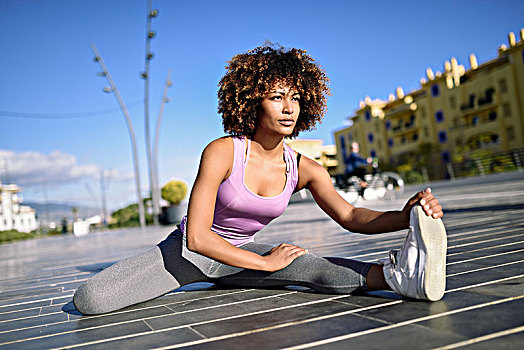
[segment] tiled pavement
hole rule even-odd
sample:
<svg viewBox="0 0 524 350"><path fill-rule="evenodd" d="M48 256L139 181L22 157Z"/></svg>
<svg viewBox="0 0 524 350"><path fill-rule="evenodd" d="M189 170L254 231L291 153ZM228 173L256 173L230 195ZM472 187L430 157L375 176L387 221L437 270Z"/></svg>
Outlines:
<svg viewBox="0 0 524 350"><path fill-rule="evenodd" d="M442 301L432 303L402 299L390 292L377 292L365 295L324 295L296 287L281 289L226 289L203 283L188 286L157 299L109 314L97 316L81 316L71 303L73 292L82 282L111 263L141 251L163 239L170 228L160 227L150 229L145 233L135 230L104 232L78 238L69 236L19 242L0 246L0 349L91 348L114 349L181 348L244 349L310 348L337 349L359 348L420 349L443 348L524 349L524 172L503 175L431 184L446 209L445 222L448 232L447 291ZM311 202L291 204L283 216L270 225L257 239L263 242L278 243L285 241L296 243L319 255L341 256L370 261L386 256L388 250L400 246L406 232L367 236L344 232ZM407 194L393 202L369 201L356 204L381 209L399 209L407 198ZM410 188L407 192L412 193L419 188Z"/></svg>

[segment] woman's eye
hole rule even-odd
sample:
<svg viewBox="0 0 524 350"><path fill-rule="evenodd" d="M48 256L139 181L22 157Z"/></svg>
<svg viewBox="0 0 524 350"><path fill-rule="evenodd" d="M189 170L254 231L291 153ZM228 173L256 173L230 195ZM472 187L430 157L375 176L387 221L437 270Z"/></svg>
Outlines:
<svg viewBox="0 0 524 350"><path fill-rule="evenodd" d="M300 101L300 97L298 96L293 96L292 100L293 99L295 101Z"/></svg>
<svg viewBox="0 0 524 350"><path fill-rule="evenodd" d="M270 97L271 100L275 100L277 101L282 99L282 97L277 95L275 96Z"/></svg>

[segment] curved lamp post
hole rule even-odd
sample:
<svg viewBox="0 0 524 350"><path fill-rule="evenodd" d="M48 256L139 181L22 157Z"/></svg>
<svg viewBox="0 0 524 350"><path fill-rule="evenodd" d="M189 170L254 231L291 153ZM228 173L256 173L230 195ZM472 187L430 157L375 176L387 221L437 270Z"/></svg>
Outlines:
<svg viewBox="0 0 524 350"><path fill-rule="evenodd" d="M99 63L102 70L102 76L105 76L111 87L104 87L103 91L109 93L113 92L117 100L125 118L131 139L132 150L134 166L136 194L137 195L140 227L144 229L146 224L145 219L144 204L142 200L140 185L140 180L138 162L136 142L134 128L127 109L121 96L111 76L108 71L106 66L95 44L91 42L91 48L95 56L94 60Z"/></svg>

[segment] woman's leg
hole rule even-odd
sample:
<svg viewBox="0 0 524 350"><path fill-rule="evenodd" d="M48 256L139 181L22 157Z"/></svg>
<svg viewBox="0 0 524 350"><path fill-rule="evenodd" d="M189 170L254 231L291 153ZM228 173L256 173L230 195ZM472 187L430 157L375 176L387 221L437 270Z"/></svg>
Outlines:
<svg viewBox="0 0 524 350"><path fill-rule="evenodd" d="M206 276L194 265L181 256L181 235L176 231L156 246L139 255L124 260L113 265L94 276L79 287L73 298L75 308L84 314L98 314L110 312L131 305L153 299L189 283L207 280Z"/></svg>
<svg viewBox="0 0 524 350"><path fill-rule="evenodd" d="M345 294L367 290L366 279L368 272L373 264L340 258L322 258L309 253L299 257L284 269L274 272L267 272L243 269L222 265L216 270L214 274L222 276L212 280L217 284L247 287L264 287L294 285L305 286L324 293ZM248 243L241 248L263 255L268 253L273 246L264 244Z"/></svg>
<svg viewBox="0 0 524 350"><path fill-rule="evenodd" d="M383 269L383 265L379 264L371 264L366 276L366 286L368 290L391 290L385 279ZM348 267L355 263L361 263L354 260L338 257L326 257L326 259L335 264Z"/></svg>

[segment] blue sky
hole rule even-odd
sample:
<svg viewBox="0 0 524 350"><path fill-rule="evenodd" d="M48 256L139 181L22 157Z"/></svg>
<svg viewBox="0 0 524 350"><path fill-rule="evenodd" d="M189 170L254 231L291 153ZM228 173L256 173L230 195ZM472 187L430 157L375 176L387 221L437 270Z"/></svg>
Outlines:
<svg viewBox="0 0 524 350"><path fill-rule="evenodd" d="M342 126L346 116L351 115L365 95L384 99L400 85L407 91L416 88L427 67L442 71L444 61L454 57L468 68L469 53L475 53L480 63L495 58L498 45L507 42L508 31L518 32L523 25L524 1L468 1L314 1L304 0L272 1L181 1L153 0L153 7L160 11L152 26L157 35L153 40L151 50L156 54L151 63L151 128L153 132L168 68L173 70L173 85L169 91L171 102L166 105L159 143L159 175L161 185L174 177L193 183L201 151L209 141L223 135L216 99L217 86L227 60L236 54L258 46L268 39L288 47L305 48L324 68L331 80L332 95L328 102L328 114L316 131L304 134L300 138L322 138L326 144L332 143L332 131ZM116 209L135 200L132 156L128 131L114 95L102 92L107 81L95 75L100 68L92 60L91 41L97 45L129 109L137 136L142 188L145 194L148 187L144 134L143 102L144 84L139 74L144 68L147 0L45 0L1 0L0 5L0 70L0 179L5 182L7 172L10 180L22 186L25 201L44 201L47 191L47 200L99 207L99 174L105 170L110 180L107 192L109 208Z"/></svg>

